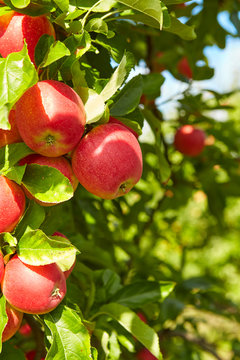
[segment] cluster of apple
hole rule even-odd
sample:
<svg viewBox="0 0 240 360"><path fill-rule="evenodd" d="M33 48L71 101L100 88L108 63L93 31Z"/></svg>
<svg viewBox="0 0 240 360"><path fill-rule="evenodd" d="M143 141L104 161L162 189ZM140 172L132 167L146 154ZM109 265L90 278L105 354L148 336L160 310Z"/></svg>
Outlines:
<svg viewBox="0 0 240 360"><path fill-rule="evenodd" d="M137 134L116 119L110 118L109 122L95 127L85 134L86 117L83 102L77 93L69 86L61 82L53 80L38 81L39 82L27 90L17 102L9 114L10 130L0 130L0 147L10 144L23 141L34 153L20 160L18 165L37 164L55 168L63 174L69 181L69 185L75 191L79 181L89 192L104 199L112 199L125 194L139 181L142 173L142 154L137 138ZM39 266L25 264L15 253L5 265L3 256L0 251L0 277L2 291L7 301L6 309L8 320L2 336L3 341L8 340L18 330L24 313L35 314L42 314L53 310L62 300L66 293L66 278L73 268L64 273L56 263ZM34 64L34 51L39 38L44 34L55 36L54 28L45 16L32 17L11 11L0 17L0 53L4 58L13 52L20 51L26 41L30 58ZM25 212L26 200L25 195L44 206L54 205L56 201L48 202L38 201L27 189L4 176L0 174L0 233L13 232Z"/></svg>

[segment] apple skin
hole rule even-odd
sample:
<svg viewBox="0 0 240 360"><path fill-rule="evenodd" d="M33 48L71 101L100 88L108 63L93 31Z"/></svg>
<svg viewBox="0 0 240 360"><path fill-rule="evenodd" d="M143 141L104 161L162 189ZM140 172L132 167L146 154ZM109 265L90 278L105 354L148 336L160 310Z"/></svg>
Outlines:
<svg viewBox="0 0 240 360"><path fill-rule="evenodd" d="M85 117L85 110L81 99L75 91L67 85L58 81L52 80L47 80L39 82L25 92L16 104L16 123L20 134L24 142L34 151L42 155L50 157L57 157L65 154L73 150L79 142L83 134L86 120Z"/></svg>
<svg viewBox="0 0 240 360"><path fill-rule="evenodd" d="M142 321L145 323L147 323L147 319L145 315L141 312L138 312L137 315L140 319Z"/></svg>
<svg viewBox="0 0 240 360"><path fill-rule="evenodd" d="M75 175L69 162L66 158L62 157L48 157L37 154L31 154L20 160L19 163L20 166L27 164L35 164L47 166L55 168L61 172L64 176L68 178L72 186L74 191L75 191L78 185L78 181ZM52 206L56 204L54 203L48 203L41 201L37 199L23 186L25 193L29 199L33 199L38 203L43 206Z"/></svg>
<svg viewBox="0 0 240 360"><path fill-rule="evenodd" d="M70 268L69 270L63 271L63 273L65 277L66 280L70 275L74 268L76 263L76 259L73 264ZM54 236L58 236L63 237L67 239L67 237L63 234L59 232L55 232L51 235Z"/></svg>
<svg viewBox="0 0 240 360"><path fill-rule="evenodd" d="M4 342L11 338L17 332L20 327L22 321L23 315L23 313L13 308L7 303L6 304L6 312L8 317L8 321L6 325L2 334L2 342Z"/></svg>
<svg viewBox="0 0 240 360"><path fill-rule="evenodd" d="M119 120L113 117L110 117L109 119L109 123L116 123L121 125L127 129L137 138L140 136L131 128L123 123Z"/></svg>
<svg viewBox="0 0 240 360"><path fill-rule="evenodd" d="M80 142L73 154L72 161L73 170L81 185L87 189L91 193L105 199L113 199L123 195L130 191L133 186L138 182L141 177L142 171L142 156L141 149L137 140L131 132L121 125L114 123L109 123L97 126L88 133Z"/></svg>
<svg viewBox="0 0 240 360"><path fill-rule="evenodd" d="M31 336L32 332L32 330L31 326L27 323L24 324L20 326L22 327L19 328L19 332L22 336L27 337Z"/></svg>
<svg viewBox="0 0 240 360"><path fill-rule="evenodd" d="M186 56L179 61L177 65L177 69L179 73L180 74L189 79L192 79L193 77L193 73L191 68L189 64L189 62Z"/></svg>
<svg viewBox="0 0 240 360"><path fill-rule="evenodd" d="M35 350L31 350L33 351L28 351L30 352L26 353L26 359L29 360L34 360L36 355L36 351ZM46 358L41 358L41 360L43 360Z"/></svg>
<svg viewBox="0 0 240 360"><path fill-rule="evenodd" d="M193 157L198 155L203 151L205 144L205 134L203 130L195 128L194 126L190 125L184 125L178 129L175 135L174 142L175 148L180 152L185 155Z"/></svg>
<svg viewBox="0 0 240 360"><path fill-rule="evenodd" d="M0 54L5 58L11 53L21 51L24 45L24 39L26 40L29 56L32 62L35 64L34 57L35 48L40 37L45 34L52 35L55 39L55 32L53 26L46 16L42 16L32 17L28 15L18 13L14 11L10 11L0 17Z"/></svg>
<svg viewBox="0 0 240 360"><path fill-rule="evenodd" d="M0 283L2 280L4 275L5 267L3 255L0 251Z"/></svg>
<svg viewBox="0 0 240 360"><path fill-rule="evenodd" d="M138 352L137 355L137 359L140 360L157 360L157 358L153 355L152 355L150 351L145 348L144 348Z"/></svg>
<svg viewBox="0 0 240 360"><path fill-rule="evenodd" d="M4 277L2 283L2 292L11 306L20 311L31 314L45 314L56 308L63 299L66 293L66 281L63 273L55 262L50 264L38 266L28 265L22 262L17 255L14 255L6 265Z"/></svg>
<svg viewBox="0 0 240 360"><path fill-rule="evenodd" d="M25 197L24 193L22 189L19 185L14 182L3 176L0 176L0 233L5 232L11 232L15 227L21 218L25 210Z"/></svg>
<svg viewBox="0 0 240 360"><path fill-rule="evenodd" d="M10 130L6 130L0 129L0 148L8 144L16 143L18 142L22 142L22 139L18 131L15 121L15 111L16 110L12 109L9 114L9 120L11 127L11 129Z"/></svg>

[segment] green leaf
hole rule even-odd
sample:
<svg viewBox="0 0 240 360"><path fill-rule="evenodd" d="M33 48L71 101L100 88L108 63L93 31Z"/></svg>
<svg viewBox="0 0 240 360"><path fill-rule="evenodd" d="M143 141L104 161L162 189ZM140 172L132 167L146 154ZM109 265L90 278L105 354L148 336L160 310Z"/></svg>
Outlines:
<svg viewBox="0 0 240 360"><path fill-rule="evenodd" d="M92 357L91 353L90 338L88 331L83 325L79 316L75 311L67 307L68 306L59 305L55 310L43 316L46 325L51 332L52 337L51 346L46 358L46 360L90 360Z"/></svg>
<svg viewBox="0 0 240 360"><path fill-rule="evenodd" d="M1 174L3 175L14 181L20 185L21 185L22 179L24 175L25 171L26 165L24 166L15 166L11 168L10 168L6 171L5 171Z"/></svg>
<svg viewBox="0 0 240 360"><path fill-rule="evenodd" d="M0 173L6 172L7 171L13 167L17 162L26 156L33 153L33 151L23 142L19 143L16 143L8 145L4 147L0 148Z"/></svg>
<svg viewBox="0 0 240 360"><path fill-rule="evenodd" d="M54 1L57 5L62 11L63 12L68 12L69 6L69 0L54 0Z"/></svg>
<svg viewBox="0 0 240 360"><path fill-rule="evenodd" d="M55 41L50 47L49 50L45 56L39 67L46 67L53 63L54 62L64 57L65 56L70 56L71 54L69 50L64 43L63 43L59 41Z"/></svg>
<svg viewBox="0 0 240 360"><path fill-rule="evenodd" d="M109 81L100 94L104 100L105 101L109 99L113 96L123 83L128 75L131 69L134 65L134 61L133 57L131 53L127 52L123 57L119 65L115 71L114 72Z"/></svg>
<svg viewBox="0 0 240 360"><path fill-rule="evenodd" d="M102 19L100 18L92 18L87 24L85 28L88 32L92 32L101 33L107 35L109 30L108 29L107 23Z"/></svg>
<svg viewBox="0 0 240 360"><path fill-rule="evenodd" d="M38 204L34 201L29 201L29 204L24 216L20 222L17 226L15 231L15 235L18 239L19 238L26 232L27 228L31 230L34 230L39 228L43 222L45 218L45 212L44 207Z"/></svg>
<svg viewBox="0 0 240 360"><path fill-rule="evenodd" d="M155 331L142 321L139 318L135 313L128 308L119 304L115 303L111 303L101 307L99 313L107 314L117 321L128 331L149 350L157 359L161 360L162 358L161 352L160 352L158 335Z"/></svg>
<svg viewBox="0 0 240 360"><path fill-rule="evenodd" d="M161 74L155 73L151 73L147 75L142 75L143 83L143 94L147 96L148 98L153 99L154 99L160 96L161 91L161 87L163 84L165 80L165 79Z"/></svg>
<svg viewBox="0 0 240 360"><path fill-rule="evenodd" d="M11 0L12 5L17 8L21 9L26 7L30 4L30 0Z"/></svg>
<svg viewBox="0 0 240 360"><path fill-rule="evenodd" d="M53 204L59 203L68 200L73 197L73 188L68 178L67 178L58 170L56 168L34 164L29 164L26 169L22 182L26 189L37 199L43 202Z"/></svg>
<svg viewBox="0 0 240 360"><path fill-rule="evenodd" d="M6 325L8 321L8 318L6 312L6 300L4 296L2 295L0 298L0 338L2 338L2 334ZM0 354L2 350L2 342L0 342ZM2 358L2 355L1 356Z"/></svg>
<svg viewBox="0 0 240 360"><path fill-rule="evenodd" d="M117 96L114 100L114 102L111 108L110 109L110 114L114 116L122 116L131 112L138 106L142 94L143 88L143 84L142 77L143 76L139 75L130 80L121 90Z"/></svg>
<svg viewBox="0 0 240 360"><path fill-rule="evenodd" d="M126 286L119 290L110 301L116 302L129 307L134 308L138 308L145 304L152 302L156 302L163 301L173 290L176 284L172 282L161 282L145 281L141 281Z"/></svg>
<svg viewBox="0 0 240 360"><path fill-rule="evenodd" d="M161 29L163 20L162 15L162 9L161 4L159 0L120 0L119 2L123 4L148 16L148 17L152 18L159 23L159 29L160 27Z"/></svg>
<svg viewBox="0 0 240 360"><path fill-rule="evenodd" d="M171 23L170 27L163 28L168 32L173 33L185 40L192 40L196 39L197 36L194 29L194 26L189 26L180 22L178 19L171 15Z"/></svg>
<svg viewBox="0 0 240 360"><path fill-rule="evenodd" d="M107 12L115 5L117 1L115 0L105 0L100 2L97 0L81 0L79 7L85 9L91 9L92 12ZM94 6L96 3L100 3L98 5Z"/></svg>
<svg viewBox="0 0 240 360"><path fill-rule="evenodd" d="M91 350L92 356L92 360L98 360L98 354L97 349L92 347Z"/></svg>
<svg viewBox="0 0 240 360"><path fill-rule="evenodd" d="M49 51L50 47L54 42L54 37L47 34L45 34L41 36L35 48L35 54L34 52L35 62L37 67L43 62L44 58L47 54Z"/></svg>
<svg viewBox="0 0 240 360"><path fill-rule="evenodd" d="M88 124L93 123L99 120L103 115L105 111L105 105L103 97L97 93L97 92L92 89L84 87L77 87L75 89L83 101L86 115L86 123Z"/></svg>
<svg viewBox="0 0 240 360"><path fill-rule="evenodd" d="M18 254L20 259L26 264L39 266L40 265L44 265L56 262L65 258L68 256L71 257L72 255L76 256L79 251L70 243L70 241L62 237L57 236L53 236L49 237L41 230L29 230L23 235L19 241L18 248Z"/></svg>
<svg viewBox="0 0 240 360"><path fill-rule="evenodd" d="M26 360L26 359L25 355L23 351L14 346L13 346L11 342L7 341L8 342L5 342L4 341L1 355L1 359L4 360Z"/></svg>
<svg viewBox="0 0 240 360"><path fill-rule="evenodd" d="M28 88L34 85L38 80L38 76L35 68L29 58L26 44L23 48L19 53L12 53L4 59L0 59L0 128L5 129L9 129L8 112L16 102Z"/></svg>

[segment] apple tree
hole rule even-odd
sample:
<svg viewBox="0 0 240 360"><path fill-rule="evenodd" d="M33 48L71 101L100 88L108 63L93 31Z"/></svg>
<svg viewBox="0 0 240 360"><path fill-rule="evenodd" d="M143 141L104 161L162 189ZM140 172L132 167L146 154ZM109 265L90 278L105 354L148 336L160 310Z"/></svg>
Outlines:
<svg viewBox="0 0 240 360"><path fill-rule="evenodd" d="M181 359L185 360L240 359L239 272L239 178L240 174L239 141L239 93L236 88L226 93L198 86L214 76L214 70L209 64L205 49L213 45L224 50L229 39L240 35L240 3L236 0L187 1L175 0L54 0L0 0L0 272L1 288L0 307L1 359L94 360L128 360ZM161 94L170 77L184 90L165 101L171 109L168 115L162 109ZM225 15L235 32L231 33L220 25L219 16Z"/></svg>

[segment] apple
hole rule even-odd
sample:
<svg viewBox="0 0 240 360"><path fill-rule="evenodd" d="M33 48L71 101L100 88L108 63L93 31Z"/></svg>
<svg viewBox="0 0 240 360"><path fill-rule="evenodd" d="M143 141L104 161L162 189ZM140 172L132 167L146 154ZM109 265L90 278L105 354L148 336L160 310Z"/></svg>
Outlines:
<svg viewBox="0 0 240 360"><path fill-rule="evenodd" d="M152 354L150 351L145 348L144 348L138 352L137 355L137 359L140 360L157 360L157 358L153 355Z"/></svg>
<svg viewBox="0 0 240 360"><path fill-rule="evenodd" d="M35 48L41 36L45 34L52 35L55 39L55 32L53 26L46 16L42 16L32 17L28 15L18 13L14 11L10 11L5 14L0 16L0 54L5 58L11 53L21 51L24 45L24 39L25 39L27 46L30 59L35 64L34 60L34 56Z"/></svg>
<svg viewBox="0 0 240 360"><path fill-rule="evenodd" d="M31 350L33 351L28 351L30 352L26 353L26 360L34 360L36 355L36 351L35 350ZM41 358L41 360L43 360L46 358Z"/></svg>
<svg viewBox="0 0 240 360"><path fill-rule="evenodd" d="M140 319L142 321L145 323L147 323L147 319L145 315L141 312L138 312L137 315Z"/></svg>
<svg viewBox="0 0 240 360"><path fill-rule="evenodd" d="M66 280L70 275L74 268L76 263L76 257L75 255L75 260L72 261L74 261L72 265L68 270L64 271L63 272L63 273L65 277ZM67 239L67 237L63 234L60 232L55 232L51 235L54 236L59 236Z"/></svg>
<svg viewBox="0 0 240 360"><path fill-rule="evenodd" d="M193 77L193 73L188 61L187 57L185 56L181 58L177 65L177 69L179 73L180 74L189 79L192 79Z"/></svg>
<svg viewBox="0 0 240 360"><path fill-rule="evenodd" d="M6 265L4 277L2 283L2 292L11 306L20 311L31 314L42 314L47 313L54 309L63 299L66 293L66 281L63 273L55 262L47 265L36 266L24 264L17 255L14 255Z"/></svg>
<svg viewBox="0 0 240 360"><path fill-rule="evenodd" d="M193 157L198 155L203 151L205 144L205 134L203 130L193 127L195 126L189 125L184 125L178 129L175 135L174 142L175 148L180 152L185 155L191 156Z"/></svg>
<svg viewBox="0 0 240 360"><path fill-rule="evenodd" d="M4 274L5 268L3 255L0 251L0 282L2 281Z"/></svg>
<svg viewBox="0 0 240 360"><path fill-rule="evenodd" d="M8 144L16 143L18 142L22 142L22 139L18 131L15 121L15 111L16 110L12 109L9 114L9 120L11 127L11 129L10 130L6 130L0 129L0 148Z"/></svg>
<svg viewBox="0 0 240 360"><path fill-rule="evenodd" d="M115 123L119 124L123 126L127 129L137 138L140 136L130 127L126 125L119 120L113 117L110 117L109 119L109 123Z"/></svg>
<svg viewBox="0 0 240 360"><path fill-rule="evenodd" d="M113 199L129 192L134 185L138 182L141 177L142 171L142 155L140 146L136 138L131 132L121 125L114 123L106 123L108 124L99 125L92 129L80 142L73 153L72 162L73 170L81 185L91 193L105 199Z"/></svg>
<svg viewBox="0 0 240 360"><path fill-rule="evenodd" d="M25 196L23 191L21 187L13 181L3 176L0 176L0 233L5 232L11 232L15 227L21 218L25 210Z"/></svg>
<svg viewBox="0 0 240 360"><path fill-rule="evenodd" d="M2 342L4 342L11 338L18 330L21 324L23 316L23 313L13 308L7 303L6 304L6 311L8 319L8 321L6 325L2 334Z"/></svg>
<svg viewBox="0 0 240 360"><path fill-rule="evenodd" d="M32 164L44 165L45 166L53 167L60 171L64 176L68 178L72 186L74 191L76 190L78 183L78 181L75 175L69 162L66 158L62 157L48 157L37 154L32 154L27 156L19 161L19 165ZM43 206L51 206L56 204L54 203L48 203L41 201L37 199L23 186L25 193L26 194L28 198L33 199L38 203L42 205Z"/></svg>
<svg viewBox="0 0 240 360"><path fill-rule="evenodd" d="M32 330L31 326L27 323L24 324L20 326L22 327L19 328L19 332L22 336L27 337L31 335L32 334Z"/></svg>
<svg viewBox="0 0 240 360"><path fill-rule="evenodd" d="M57 157L67 153L75 148L83 135L85 123L85 110L81 99L75 91L69 86L56 80L46 80L39 82L25 92L16 104L16 123L20 134L25 143L34 151L42 155L50 157Z"/></svg>

